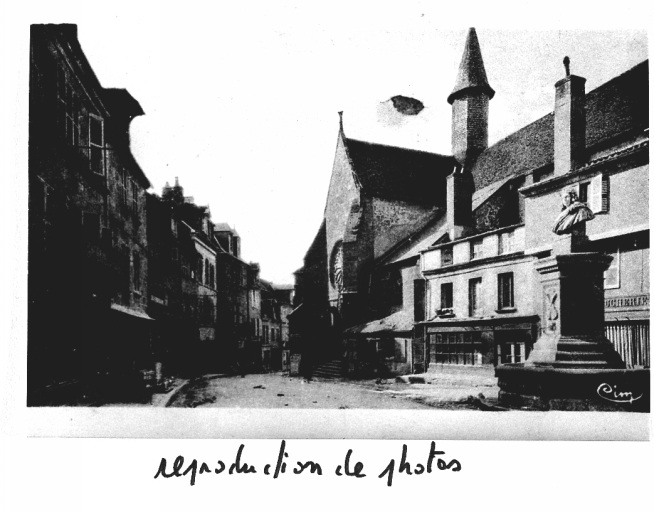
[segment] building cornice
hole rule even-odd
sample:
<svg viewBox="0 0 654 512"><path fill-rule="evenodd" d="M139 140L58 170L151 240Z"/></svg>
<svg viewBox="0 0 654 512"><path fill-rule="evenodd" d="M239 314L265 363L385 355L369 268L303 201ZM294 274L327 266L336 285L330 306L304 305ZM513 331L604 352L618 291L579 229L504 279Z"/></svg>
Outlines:
<svg viewBox="0 0 654 512"><path fill-rule="evenodd" d="M473 269L476 267L484 267L498 263L523 259L531 259L532 257L524 253L524 251L523 251L502 255L476 259L461 263L449 265L435 269L427 270L422 270L422 275L429 276L460 272L460 271Z"/></svg>
<svg viewBox="0 0 654 512"><path fill-rule="evenodd" d="M614 173L626 170L634 165L643 165L649 162L649 151L648 153L649 139L642 141L608 155L597 158L578 168L562 175L552 177L538 183L521 188L519 192L528 197L532 197L560 189L566 186L577 182L589 175L597 173L599 171L607 171L606 167L612 166L608 171Z"/></svg>

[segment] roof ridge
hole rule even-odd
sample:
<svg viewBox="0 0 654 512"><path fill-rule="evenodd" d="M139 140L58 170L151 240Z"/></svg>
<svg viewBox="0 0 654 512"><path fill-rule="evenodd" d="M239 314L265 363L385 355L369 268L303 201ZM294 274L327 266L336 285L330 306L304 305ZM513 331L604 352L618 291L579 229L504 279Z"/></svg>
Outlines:
<svg viewBox="0 0 654 512"><path fill-rule="evenodd" d="M377 146L406 151L425 154L425 155L445 157L445 158L452 157L452 155L432 152L424 150L409 148L376 142L362 140L349 137L345 137L345 140L357 143L366 144L373 146Z"/></svg>

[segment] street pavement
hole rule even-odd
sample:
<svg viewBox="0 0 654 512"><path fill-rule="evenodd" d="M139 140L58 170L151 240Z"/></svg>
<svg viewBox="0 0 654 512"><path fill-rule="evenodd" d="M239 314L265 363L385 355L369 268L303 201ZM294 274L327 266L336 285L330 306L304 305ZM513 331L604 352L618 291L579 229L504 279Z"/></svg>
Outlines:
<svg viewBox="0 0 654 512"><path fill-rule="evenodd" d="M496 403L497 385L491 373L446 371L435 374L431 372L411 379L420 383L397 382L393 379L360 381L330 380L315 379L308 382L303 377L292 377L278 373L237 376L207 376L189 383L168 405L172 407L280 408L353 409L426 409L435 407L453 409L479 409Z"/></svg>

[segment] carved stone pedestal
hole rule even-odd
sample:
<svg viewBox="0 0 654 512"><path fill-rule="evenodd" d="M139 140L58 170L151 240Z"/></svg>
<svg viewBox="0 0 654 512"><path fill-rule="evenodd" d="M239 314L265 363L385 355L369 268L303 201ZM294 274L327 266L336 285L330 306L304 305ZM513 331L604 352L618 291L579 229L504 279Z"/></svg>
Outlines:
<svg viewBox="0 0 654 512"><path fill-rule="evenodd" d="M572 252L583 245L584 240L572 235L560 237L554 245L553 256L540 261L535 266L541 277L540 297L541 309L541 334L524 364L502 365L495 368L500 388L499 398L500 404L511 407L524 407L540 409L649 411L649 370L626 370L624 362L604 335L604 305L603 274L613 258L602 254L587 252Z"/></svg>
<svg viewBox="0 0 654 512"><path fill-rule="evenodd" d="M534 347L526 363L527 366L542 366L575 368L624 368L625 366L619 355L604 335L604 305L603 272L609 267L612 257L597 253L562 253L538 262L536 268L541 276L541 335Z"/></svg>

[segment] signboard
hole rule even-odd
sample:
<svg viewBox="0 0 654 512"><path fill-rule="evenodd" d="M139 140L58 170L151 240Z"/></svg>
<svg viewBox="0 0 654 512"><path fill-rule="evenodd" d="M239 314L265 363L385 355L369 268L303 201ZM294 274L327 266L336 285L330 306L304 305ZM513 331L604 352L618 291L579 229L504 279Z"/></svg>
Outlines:
<svg viewBox="0 0 654 512"><path fill-rule="evenodd" d="M649 295L637 295L635 296L625 296L619 297L605 298L605 308L608 309L633 308L634 307L649 307Z"/></svg>

